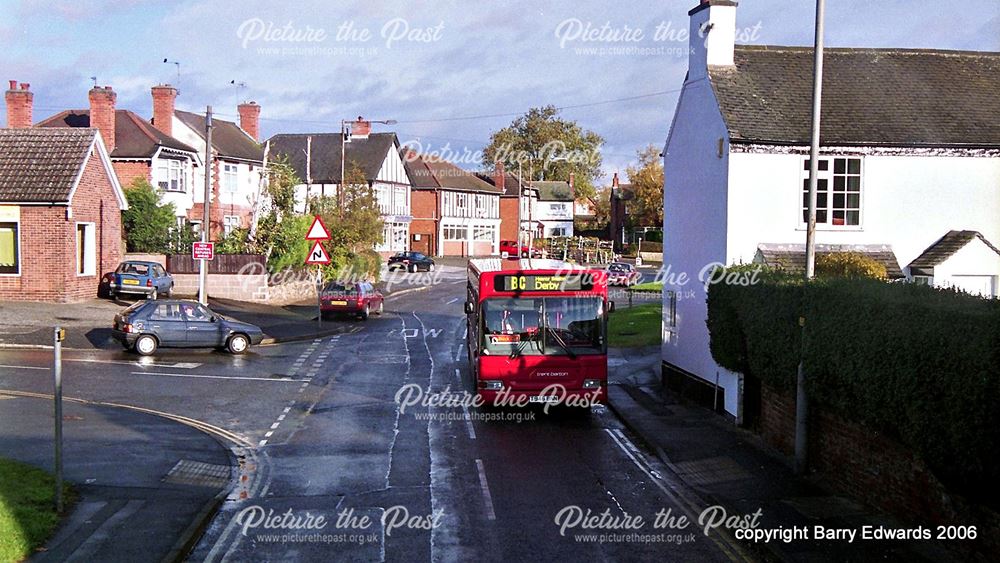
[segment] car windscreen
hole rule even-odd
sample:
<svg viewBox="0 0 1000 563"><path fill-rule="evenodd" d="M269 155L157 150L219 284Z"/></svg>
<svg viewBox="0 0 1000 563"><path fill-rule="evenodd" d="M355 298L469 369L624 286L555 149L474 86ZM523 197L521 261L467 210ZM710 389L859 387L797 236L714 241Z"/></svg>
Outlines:
<svg viewBox="0 0 1000 563"><path fill-rule="evenodd" d="M131 274L145 276L149 274L149 266L145 264L125 263L119 266L116 273L125 274Z"/></svg>
<svg viewBox="0 0 1000 563"><path fill-rule="evenodd" d="M343 283L333 282L324 287L323 293L339 294L346 295L353 295L359 293L359 285L352 283Z"/></svg>
<svg viewBox="0 0 1000 563"><path fill-rule="evenodd" d="M601 297L545 297L541 298L498 298L485 300L482 305L483 328L482 333L484 354L537 355L574 355L600 354L605 352L605 328Z"/></svg>

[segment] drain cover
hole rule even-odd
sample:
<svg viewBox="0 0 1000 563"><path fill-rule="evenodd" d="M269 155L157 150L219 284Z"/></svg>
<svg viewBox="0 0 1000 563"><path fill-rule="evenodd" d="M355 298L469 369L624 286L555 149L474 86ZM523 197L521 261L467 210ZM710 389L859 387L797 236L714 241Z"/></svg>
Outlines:
<svg viewBox="0 0 1000 563"><path fill-rule="evenodd" d="M230 467L226 465L218 465L188 460L180 460L167 474L163 479L164 482L179 484L216 487L221 487L227 484L230 478Z"/></svg>

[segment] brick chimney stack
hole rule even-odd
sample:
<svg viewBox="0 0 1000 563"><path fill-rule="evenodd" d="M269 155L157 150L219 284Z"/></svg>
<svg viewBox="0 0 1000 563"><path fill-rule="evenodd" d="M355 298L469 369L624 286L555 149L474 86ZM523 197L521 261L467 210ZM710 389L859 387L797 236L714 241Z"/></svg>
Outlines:
<svg viewBox="0 0 1000 563"><path fill-rule="evenodd" d="M240 128L244 131L256 141L260 142L259 118L261 110L261 106L257 105L255 101L248 101L237 106L240 122Z"/></svg>
<svg viewBox="0 0 1000 563"><path fill-rule="evenodd" d="M505 168L503 162L498 161L495 163L494 178L494 183L496 187L500 189L501 193L505 193Z"/></svg>
<svg viewBox="0 0 1000 563"><path fill-rule="evenodd" d="M116 94L110 86L92 88L89 92L90 112L90 126L99 129L109 154L113 152L116 146L115 127L115 116Z"/></svg>
<svg viewBox="0 0 1000 563"><path fill-rule="evenodd" d="M5 98L7 109L7 127L12 128L29 128L32 126L33 100L33 94L29 89L30 85L27 83L20 83L19 88L17 80L9 80L9 88L5 94Z"/></svg>
<svg viewBox="0 0 1000 563"><path fill-rule="evenodd" d="M619 181L618 174L616 171L613 176L612 183L612 187L614 188L618 188L619 186Z"/></svg>
<svg viewBox="0 0 1000 563"><path fill-rule="evenodd" d="M160 131L169 136L172 136L172 122L174 114L176 97L178 93L176 89L168 84L163 84L152 87L151 90L153 101L153 125Z"/></svg>

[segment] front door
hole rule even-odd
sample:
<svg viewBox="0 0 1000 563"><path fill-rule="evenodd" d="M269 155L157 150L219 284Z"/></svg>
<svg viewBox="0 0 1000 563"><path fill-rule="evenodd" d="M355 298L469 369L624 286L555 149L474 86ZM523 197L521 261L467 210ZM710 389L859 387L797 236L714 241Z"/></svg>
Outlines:
<svg viewBox="0 0 1000 563"><path fill-rule="evenodd" d="M221 345L220 323L213 320L213 314L200 304L184 303L182 309L185 315L187 325L186 336L186 345L194 347L208 347Z"/></svg>

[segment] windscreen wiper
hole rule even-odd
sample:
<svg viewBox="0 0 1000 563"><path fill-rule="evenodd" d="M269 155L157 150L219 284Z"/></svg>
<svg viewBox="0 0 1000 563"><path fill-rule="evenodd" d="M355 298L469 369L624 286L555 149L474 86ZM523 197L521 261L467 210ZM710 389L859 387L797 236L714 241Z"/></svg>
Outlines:
<svg viewBox="0 0 1000 563"><path fill-rule="evenodd" d="M567 354L571 359L575 359L576 355L571 349L562 337L555 331L557 330L551 328L546 325L543 325L543 330L546 330L553 337L557 344L565 350Z"/></svg>

